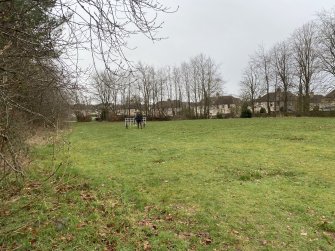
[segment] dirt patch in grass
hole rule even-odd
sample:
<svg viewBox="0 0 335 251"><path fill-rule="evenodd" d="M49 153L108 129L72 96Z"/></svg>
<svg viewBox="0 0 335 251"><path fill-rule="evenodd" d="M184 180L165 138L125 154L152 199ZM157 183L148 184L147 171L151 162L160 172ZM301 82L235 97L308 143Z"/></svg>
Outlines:
<svg viewBox="0 0 335 251"><path fill-rule="evenodd" d="M305 140L305 138L300 136L291 136L284 139L286 139L292 141L301 141Z"/></svg>
<svg viewBox="0 0 335 251"><path fill-rule="evenodd" d="M245 181L249 181L260 180L266 178L276 177L289 178L300 177L304 175L304 173L303 172L288 170L280 169L270 170L266 170L260 169L258 170L241 170L236 173L238 178L238 180Z"/></svg>
<svg viewBox="0 0 335 251"><path fill-rule="evenodd" d="M325 221L320 225L320 229L329 233L332 233L335 237L335 222L331 222Z"/></svg>

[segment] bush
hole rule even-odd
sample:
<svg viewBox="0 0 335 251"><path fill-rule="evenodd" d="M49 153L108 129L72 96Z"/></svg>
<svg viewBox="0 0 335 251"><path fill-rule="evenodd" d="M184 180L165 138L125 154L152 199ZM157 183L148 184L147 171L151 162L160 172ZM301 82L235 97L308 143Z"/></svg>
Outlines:
<svg viewBox="0 0 335 251"><path fill-rule="evenodd" d="M314 106L313 108L313 112L317 112L321 110L320 109L319 106Z"/></svg>
<svg viewBox="0 0 335 251"><path fill-rule="evenodd" d="M249 109L247 104L243 104L241 112L241 116L239 117L244 118L250 118L252 117L252 113L250 109Z"/></svg>
<svg viewBox="0 0 335 251"><path fill-rule="evenodd" d="M241 118L252 118L252 113L250 109L248 109L246 110L241 112Z"/></svg>
<svg viewBox="0 0 335 251"><path fill-rule="evenodd" d="M92 119L91 115L89 115L79 111L76 111L75 113L77 121L80 122L91 122L92 120Z"/></svg>
<svg viewBox="0 0 335 251"><path fill-rule="evenodd" d="M216 117L218 119L223 119L224 117L223 113L217 112Z"/></svg>
<svg viewBox="0 0 335 251"><path fill-rule="evenodd" d="M311 111L307 114L306 115L306 116L315 117L335 117L335 111Z"/></svg>
<svg viewBox="0 0 335 251"><path fill-rule="evenodd" d="M263 107L261 107L260 112L260 114L265 114L266 113L266 109Z"/></svg>
<svg viewBox="0 0 335 251"><path fill-rule="evenodd" d="M108 118L109 112L108 111L103 109L100 114L100 118L102 121L106 121Z"/></svg>
<svg viewBox="0 0 335 251"><path fill-rule="evenodd" d="M167 116L158 116L154 117L147 117L147 120L150 121L170 121L174 119L173 117Z"/></svg>

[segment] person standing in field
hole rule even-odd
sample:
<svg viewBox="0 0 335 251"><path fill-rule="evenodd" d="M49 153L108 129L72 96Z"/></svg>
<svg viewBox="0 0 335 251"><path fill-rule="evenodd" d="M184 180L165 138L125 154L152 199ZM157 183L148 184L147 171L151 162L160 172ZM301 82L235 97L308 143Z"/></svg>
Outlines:
<svg viewBox="0 0 335 251"><path fill-rule="evenodd" d="M137 112L139 113L136 113L135 120L137 124L138 129L141 128L142 130L143 126L143 116L141 112Z"/></svg>

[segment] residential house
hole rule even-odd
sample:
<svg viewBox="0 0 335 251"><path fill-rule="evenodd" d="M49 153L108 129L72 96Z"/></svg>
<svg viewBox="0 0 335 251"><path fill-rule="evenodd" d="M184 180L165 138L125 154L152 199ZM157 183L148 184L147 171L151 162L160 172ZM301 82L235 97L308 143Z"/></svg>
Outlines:
<svg viewBox="0 0 335 251"><path fill-rule="evenodd" d="M181 101L177 100L171 100L169 99L165 101L160 101L155 104L155 110L153 116L158 117L173 117L180 113L182 110L184 105Z"/></svg>
<svg viewBox="0 0 335 251"><path fill-rule="evenodd" d="M324 97L322 98L320 107L318 108L322 111L335 111L335 90L333 90Z"/></svg>
<svg viewBox="0 0 335 251"><path fill-rule="evenodd" d="M211 105L209 113L210 113L210 117L214 117L218 115L219 114L223 114L223 115L227 114L231 114L233 116L237 115L240 112L238 112L241 101L239 98L236 98L231 95L227 96L220 96L212 97L211 100Z"/></svg>
<svg viewBox="0 0 335 251"><path fill-rule="evenodd" d="M117 116L123 116L134 117L139 109L138 105L136 104L131 104L127 105L118 105L114 108L116 108L115 114L116 113Z"/></svg>
<svg viewBox="0 0 335 251"><path fill-rule="evenodd" d="M310 111L317 110L321 110L323 106L323 101L322 101L324 97L323 95L313 94L315 93L310 93Z"/></svg>
<svg viewBox="0 0 335 251"><path fill-rule="evenodd" d="M86 104L82 104L78 103L73 105L72 106L71 108L74 113L78 112L85 116L89 116L94 117L98 116L98 109L96 105Z"/></svg>
<svg viewBox="0 0 335 251"><path fill-rule="evenodd" d="M260 112L260 111L263 107L268 114L268 109L267 104L269 101L270 111L272 112L276 112L283 111L284 107L285 94L279 87L276 92L271 92L262 96L255 100L255 112ZM297 105L298 97L292 93L288 91L287 94L287 108L288 112L295 112L297 109Z"/></svg>

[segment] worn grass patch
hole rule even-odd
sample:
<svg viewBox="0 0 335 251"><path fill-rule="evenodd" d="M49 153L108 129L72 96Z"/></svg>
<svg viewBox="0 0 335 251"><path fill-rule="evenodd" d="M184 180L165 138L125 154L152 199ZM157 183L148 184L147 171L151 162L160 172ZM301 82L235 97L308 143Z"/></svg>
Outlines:
<svg viewBox="0 0 335 251"><path fill-rule="evenodd" d="M37 147L33 153L35 161L26 181L7 194L2 194L0 245L1 249L76 250L278 250L333 250L335 243L334 223L335 219L335 152L334 148L335 132L335 119L303 118L286 118L284 119L217 120L162 122L149 122L146 128L142 130L124 128L122 123L88 123L76 124L68 138L69 144L57 146L58 159L51 161L50 157L55 150L51 146ZM44 181L59 164L63 163L55 175Z"/></svg>

